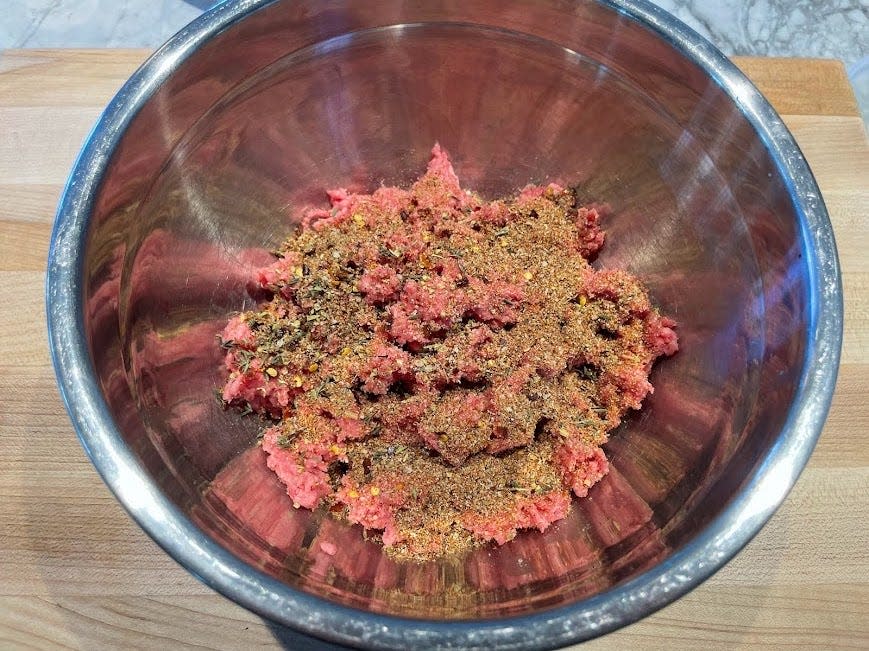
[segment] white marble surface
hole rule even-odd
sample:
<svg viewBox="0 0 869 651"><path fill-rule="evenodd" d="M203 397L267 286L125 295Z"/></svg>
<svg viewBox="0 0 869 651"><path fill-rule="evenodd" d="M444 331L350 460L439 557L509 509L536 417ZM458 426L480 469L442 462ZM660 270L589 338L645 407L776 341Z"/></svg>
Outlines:
<svg viewBox="0 0 869 651"><path fill-rule="evenodd" d="M87 47L156 47L202 12L192 4L179 0L0 0L0 48Z"/></svg>
<svg viewBox="0 0 869 651"><path fill-rule="evenodd" d="M657 4L682 20L729 55L791 56L835 58L850 64L869 54L869 2L865 0L656 0Z"/></svg>

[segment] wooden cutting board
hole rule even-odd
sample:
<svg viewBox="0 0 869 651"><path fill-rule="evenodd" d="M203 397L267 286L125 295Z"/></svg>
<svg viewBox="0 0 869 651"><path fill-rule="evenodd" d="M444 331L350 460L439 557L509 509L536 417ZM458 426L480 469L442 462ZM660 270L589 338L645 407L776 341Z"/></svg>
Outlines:
<svg viewBox="0 0 869 651"><path fill-rule="evenodd" d="M43 280L51 224L61 188L81 143L110 97L149 53L142 51L8 51L0 53L0 648L245 648L282 644L288 648L315 648L278 629L205 587L161 551L121 509L95 472L78 443L57 392L48 354L43 305ZM869 253L869 147L842 65L835 61L739 59L738 63L775 105L796 137L818 179L835 228L842 265L846 307L845 341L838 387L827 425L812 459L781 510L737 558L701 587L649 618L589 644L587 649L776 648L786 645L820 648L869 647Z"/></svg>

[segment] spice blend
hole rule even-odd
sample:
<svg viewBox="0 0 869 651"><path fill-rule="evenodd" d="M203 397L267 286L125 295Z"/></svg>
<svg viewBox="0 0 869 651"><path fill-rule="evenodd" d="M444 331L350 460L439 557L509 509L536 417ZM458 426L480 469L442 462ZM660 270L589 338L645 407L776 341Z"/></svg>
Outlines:
<svg viewBox="0 0 869 651"><path fill-rule="evenodd" d="M421 560L465 551L490 539L502 545L526 527L542 530L569 513L572 493L581 498L609 471L601 446L629 409L638 409L651 388L648 378L654 359L678 350L673 321L659 314L639 280L623 270L595 270L589 263L605 241L596 209L578 205L575 192L556 185L526 187L516 197L488 202L461 187L446 153L436 144L426 173L408 189L382 187L369 196L330 190L331 209L306 210L300 230L284 242L273 265L259 271L253 282L271 298L258 309L232 318L221 335L229 377L221 395L226 403L273 420L261 438L269 466L285 485L295 507L324 507L377 536L396 558Z"/></svg>

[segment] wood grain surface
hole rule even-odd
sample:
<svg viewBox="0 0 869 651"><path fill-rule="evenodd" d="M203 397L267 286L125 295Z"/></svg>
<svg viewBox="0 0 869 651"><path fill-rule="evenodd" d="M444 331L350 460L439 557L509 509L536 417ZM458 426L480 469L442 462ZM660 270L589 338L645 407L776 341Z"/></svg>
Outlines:
<svg viewBox="0 0 869 651"><path fill-rule="evenodd" d="M152 649L181 648L243 649L257 647L316 648L286 631L274 627L205 587L162 552L126 515L102 483L78 443L58 396L48 354L43 302L43 282L49 236L57 199L74 157L103 106L146 56L146 51L7 51L0 54L0 648ZM704 585L653 616L582 647L592 649L644 649L869 648L869 399L866 394L869 359L869 148L842 65L833 61L737 59L782 114L812 166L832 218L842 263L846 308L845 340L838 386L827 425L811 461L782 508L746 549Z"/></svg>

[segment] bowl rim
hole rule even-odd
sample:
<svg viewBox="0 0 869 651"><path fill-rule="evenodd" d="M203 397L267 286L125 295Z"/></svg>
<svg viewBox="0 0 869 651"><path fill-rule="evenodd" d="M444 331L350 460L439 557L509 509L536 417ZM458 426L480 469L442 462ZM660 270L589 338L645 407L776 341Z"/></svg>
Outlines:
<svg viewBox="0 0 869 651"><path fill-rule="evenodd" d="M77 157L60 200L51 236L45 287L49 345L61 396L81 443L100 475L130 515L167 553L208 586L266 618L314 636L339 643L388 649L478 647L512 649L555 648L601 635L649 615L699 585L731 559L755 535L783 501L808 460L823 427L835 387L842 341L843 309L841 278L832 226L816 182L796 142L774 109L738 68L705 39L665 11L644 0L591 0L645 26L705 71L735 103L758 134L786 183L795 208L808 275L808 338L798 388L778 439L729 505L696 536L666 560L633 579L579 602L534 614L497 619L433 621L366 612L291 587L250 566L212 540L163 495L122 440L97 383L85 336L83 309L83 249L94 196L124 130L142 106L183 61L216 34L276 0L230 0L214 6L177 33L132 75L104 110Z"/></svg>

